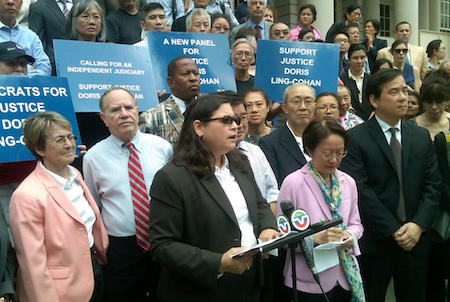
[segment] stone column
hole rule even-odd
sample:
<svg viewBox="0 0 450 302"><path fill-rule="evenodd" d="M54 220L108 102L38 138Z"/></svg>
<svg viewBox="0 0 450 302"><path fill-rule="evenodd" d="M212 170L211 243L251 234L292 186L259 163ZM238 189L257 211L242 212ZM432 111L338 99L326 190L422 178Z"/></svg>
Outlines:
<svg viewBox="0 0 450 302"><path fill-rule="evenodd" d="M419 45L419 22L418 18L419 14L419 0L394 0L394 6L393 10L394 14L394 25L402 21L407 21L411 24L411 28L412 34L409 42L412 44Z"/></svg>
<svg viewBox="0 0 450 302"><path fill-rule="evenodd" d="M380 14L380 1L378 0L363 0L362 12L363 14L363 23L362 21L363 25L365 21L371 19L375 19L379 20Z"/></svg>
<svg viewBox="0 0 450 302"><path fill-rule="evenodd" d="M429 29L433 31L439 32L440 30L440 1L438 0L430 0L429 3Z"/></svg>
<svg viewBox="0 0 450 302"><path fill-rule="evenodd" d="M419 24L421 29L428 30L430 26L430 20L429 5L429 1L427 0L419 0L419 9L420 13L419 20Z"/></svg>

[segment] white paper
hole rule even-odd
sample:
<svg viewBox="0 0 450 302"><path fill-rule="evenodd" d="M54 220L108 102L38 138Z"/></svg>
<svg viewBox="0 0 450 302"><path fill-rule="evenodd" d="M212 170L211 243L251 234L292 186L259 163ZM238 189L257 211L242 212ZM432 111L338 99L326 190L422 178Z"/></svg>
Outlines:
<svg viewBox="0 0 450 302"><path fill-rule="evenodd" d="M347 240L343 241L337 241L331 242L317 246L313 250L314 263L317 270L317 272L321 272L338 264L339 264L339 259L336 248L352 239L348 238Z"/></svg>
<svg viewBox="0 0 450 302"><path fill-rule="evenodd" d="M283 234L282 236L263 242L261 242L258 238L259 243L256 245L245 249L239 252L232 255L232 258L241 256L251 251L256 250L262 251L262 247L263 247L271 243L281 239L287 236L289 234ZM271 250L269 253L272 254L273 254Z"/></svg>

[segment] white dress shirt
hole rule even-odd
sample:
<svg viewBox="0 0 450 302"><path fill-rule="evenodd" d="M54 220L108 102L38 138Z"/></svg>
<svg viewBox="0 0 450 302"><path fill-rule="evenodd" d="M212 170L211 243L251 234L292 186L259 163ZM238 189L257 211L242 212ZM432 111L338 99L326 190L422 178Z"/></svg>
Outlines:
<svg viewBox="0 0 450 302"><path fill-rule="evenodd" d="M268 203L275 202L277 201L279 192L278 187L277 181L274 174L272 169L265 155L259 146L243 141L238 144L238 149L248 158L255 178L256 182L261 193Z"/></svg>
<svg viewBox="0 0 450 302"><path fill-rule="evenodd" d="M311 159L307 153L305 152L304 151L303 145L303 141L301 136L296 136L294 132L291 127L290 127L288 122L286 122L286 124L291 133L294 137L298 145L300 150L304 156L307 162L309 162Z"/></svg>
<svg viewBox="0 0 450 302"><path fill-rule="evenodd" d="M238 223L241 233L241 246L246 247L250 247L256 245L257 241L254 232L253 225L250 219L246 201L244 196L235 178L232 174L229 168L229 164L228 159L224 156L225 160L221 168L215 166L215 175L222 188L226 195L232 207Z"/></svg>
<svg viewBox="0 0 450 302"><path fill-rule="evenodd" d="M182 114L183 113L186 111L187 107L186 102L172 94L171 95L171 96L179 108Z"/></svg>
<svg viewBox="0 0 450 302"><path fill-rule="evenodd" d="M348 69L348 74L349 78L355 80L357 88L358 88L359 92L358 96L360 104L361 102L362 104L362 95L363 87L364 73L364 69L362 72L360 76L358 77L353 75L350 69Z"/></svg>
<svg viewBox="0 0 450 302"><path fill-rule="evenodd" d="M89 188L94 198L101 209L101 215L108 234L112 236L120 237L131 236L135 235L135 222L128 171L128 167L129 151L124 142L112 135L101 141L88 150L83 159L83 169L85 177L85 181ZM146 188L148 193L155 174L160 169L164 166L172 154L172 148L169 142L155 135L141 133L138 131L136 135L131 141L134 145L140 161L145 181Z"/></svg>
<svg viewBox="0 0 450 302"><path fill-rule="evenodd" d="M375 117L382 130L385 137L387 141L387 144L390 145L391 136L392 136L391 132L389 131L392 126L391 126L382 120L376 115L375 116ZM394 128L398 129L397 130L396 133L396 137L400 144L401 146L401 119L400 119Z"/></svg>
<svg viewBox="0 0 450 302"><path fill-rule="evenodd" d="M72 8L73 4L72 0L66 0L66 4L67 12L70 12L71 8ZM61 10L61 11L64 15L64 4L59 0L54 0L56 1L58 5Z"/></svg>
<svg viewBox="0 0 450 302"><path fill-rule="evenodd" d="M80 216L85 226L88 235L89 245L90 249L94 244L94 238L92 233L92 229L96 219L95 215L89 203L84 195L84 191L80 184L76 181L77 174L72 167L68 166L69 172L69 179L60 176L45 168L45 167L39 160L39 163L44 170L54 179L61 188L74 207L77 212Z"/></svg>

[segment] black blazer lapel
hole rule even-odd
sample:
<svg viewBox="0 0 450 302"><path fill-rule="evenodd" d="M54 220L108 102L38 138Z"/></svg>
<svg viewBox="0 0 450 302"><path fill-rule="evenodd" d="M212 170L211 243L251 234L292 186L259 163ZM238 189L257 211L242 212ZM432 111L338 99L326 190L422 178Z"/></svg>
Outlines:
<svg viewBox="0 0 450 302"><path fill-rule="evenodd" d="M45 2L49 5L47 5L49 12L53 14L60 23L64 26L65 26L66 22L66 17L65 19L64 15L59 7L58 3L54 0L48 0ZM73 1L74 5L76 2L77 1Z"/></svg>
<svg viewBox="0 0 450 302"><path fill-rule="evenodd" d="M303 154L300 150L296 141L286 124L280 129L280 144L299 164L303 164L307 162Z"/></svg>
<svg viewBox="0 0 450 302"><path fill-rule="evenodd" d="M376 119L377 118L373 118L367 121L366 121L369 133L380 148L388 160L395 172L396 174L396 168L393 155L380 126L379 125ZM374 152L376 152L375 149Z"/></svg>
<svg viewBox="0 0 450 302"><path fill-rule="evenodd" d="M218 203L219 205L230 218L237 227L238 223L233 209L229 200L223 189L215 176L209 177L200 179L200 182L205 188L209 193L214 201Z"/></svg>

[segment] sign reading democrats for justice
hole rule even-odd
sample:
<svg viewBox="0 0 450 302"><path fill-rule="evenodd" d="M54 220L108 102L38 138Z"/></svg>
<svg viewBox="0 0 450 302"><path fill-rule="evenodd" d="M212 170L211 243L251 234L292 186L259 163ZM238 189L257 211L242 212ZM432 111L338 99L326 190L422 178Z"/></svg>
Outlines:
<svg viewBox="0 0 450 302"><path fill-rule="evenodd" d="M283 100L283 93L286 87L296 83L303 83L315 89L316 95L324 91L336 92L337 86L339 55L339 46L335 44L307 42L279 41L273 40L259 40L257 46L255 86L264 89L271 100Z"/></svg>
<svg viewBox="0 0 450 302"><path fill-rule="evenodd" d="M217 92L218 89L231 90L236 91L233 68L231 63L229 45L226 35L220 34L190 33L168 32L162 32L147 32L148 38L148 48L152 62L152 66L155 73L155 80L157 89L164 89L169 93L169 88L166 82L167 74L167 67L170 61L175 58L181 56L185 56L190 57L199 68L201 89L201 93L212 92Z"/></svg>
<svg viewBox="0 0 450 302"><path fill-rule="evenodd" d="M46 77L38 77L12 76L0 75L0 162L8 162L34 159L34 156L26 149L22 131L22 124L26 117L39 112L48 111L56 111L65 117L70 123L72 127L72 133L79 136L78 128L70 96L70 93L66 78ZM80 138L76 144L81 144Z"/></svg>
<svg viewBox="0 0 450 302"><path fill-rule="evenodd" d="M129 90L136 98L140 111L148 110L158 103L149 54L146 48L129 45L63 40L54 40L55 57L58 76L67 77L70 85L75 112L99 112L98 100L105 90L118 86Z"/></svg>

